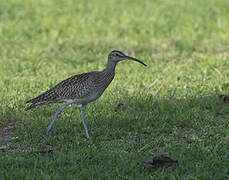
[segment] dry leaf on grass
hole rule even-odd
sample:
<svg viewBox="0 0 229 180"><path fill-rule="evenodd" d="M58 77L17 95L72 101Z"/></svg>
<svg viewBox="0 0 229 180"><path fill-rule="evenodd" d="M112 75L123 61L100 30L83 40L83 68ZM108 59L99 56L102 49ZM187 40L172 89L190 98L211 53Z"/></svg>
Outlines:
<svg viewBox="0 0 229 180"><path fill-rule="evenodd" d="M219 97L222 101L223 99L223 102L228 103L229 101L229 96L227 95L219 95Z"/></svg>
<svg viewBox="0 0 229 180"><path fill-rule="evenodd" d="M43 155L48 154L54 155L53 154L53 150L41 150L39 151L35 151L35 153L38 153Z"/></svg>
<svg viewBox="0 0 229 180"><path fill-rule="evenodd" d="M115 112L117 112L117 111L120 107L124 105L123 103L119 102L117 102L114 107Z"/></svg>
<svg viewBox="0 0 229 180"><path fill-rule="evenodd" d="M154 156L152 160L144 161L142 164L141 162L142 166L143 166L147 168L154 169L154 170L158 168L167 168L171 166L178 166L178 161L176 160L171 159L171 158L164 155L156 155L158 156Z"/></svg>

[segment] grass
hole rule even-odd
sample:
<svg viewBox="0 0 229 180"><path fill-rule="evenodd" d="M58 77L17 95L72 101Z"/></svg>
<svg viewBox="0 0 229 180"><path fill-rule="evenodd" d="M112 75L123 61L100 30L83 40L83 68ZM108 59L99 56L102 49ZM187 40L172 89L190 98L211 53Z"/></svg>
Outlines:
<svg viewBox="0 0 229 180"><path fill-rule="evenodd" d="M0 155L0 179L218 179L229 179L229 123L228 119L229 106L218 99L218 94L228 94L229 86L229 33L229 4L227 0L188 1L184 0L171 1L167 0L144 1L142 2L130 0L119 1L111 0L78 1L68 0L49 1L21 0L16 1L11 0L1 2L0 15L0 127L6 127L10 124L15 123L14 134L8 143L1 146ZM44 135L46 128L51 121L60 104L43 106L28 112L22 111L26 107L25 101L38 95L62 80L74 74L97 70L101 70L105 67L108 53L114 49L118 49L141 60L149 66L145 67L137 63L125 62L119 63L116 70L116 77L100 99L88 105L86 111L86 119L91 140L86 140L81 118L81 112L74 106L66 109L56 122L49 136ZM165 154L174 159L179 161L180 166L166 169L160 169L154 172L136 164L149 159L157 154ZM118 103L124 103L119 108L115 108ZM49 150L53 153L40 153Z"/></svg>

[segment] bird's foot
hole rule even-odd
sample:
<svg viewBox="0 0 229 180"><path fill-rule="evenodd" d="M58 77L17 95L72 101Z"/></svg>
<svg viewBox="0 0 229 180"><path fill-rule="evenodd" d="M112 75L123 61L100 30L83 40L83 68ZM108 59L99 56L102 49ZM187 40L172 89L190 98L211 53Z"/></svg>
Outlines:
<svg viewBox="0 0 229 180"><path fill-rule="evenodd" d="M46 134L48 136L50 129L51 131L51 127L50 125L47 129Z"/></svg>
<svg viewBox="0 0 229 180"><path fill-rule="evenodd" d="M89 134L86 134L88 141L90 138Z"/></svg>

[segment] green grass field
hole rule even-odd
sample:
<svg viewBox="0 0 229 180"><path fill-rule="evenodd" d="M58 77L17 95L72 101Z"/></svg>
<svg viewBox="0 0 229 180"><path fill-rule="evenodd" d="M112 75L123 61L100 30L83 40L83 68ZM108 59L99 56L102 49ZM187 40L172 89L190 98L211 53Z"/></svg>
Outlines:
<svg viewBox="0 0 229 180"><path fill-rule="evenodd" d="M225 103L218 98L219 94L229 94L229 0L224 0L175 0L160 0L148 1L126 0L111 1L95 0L90 1L64 0L51 1L39 0L9 0L0 2L0 141L0 179L161 179L229 179L229 104ZM118 63L116 70L116 77L100 99L88 105L86 109L86 121L91 139L87 141L81 119L81 111L74 105L66 109L55 123L49 136L44 135L47 128L61 104L46 105L24 113L25 101L38 95L71 75L97 70L102 70L106 65L108 53L115 49L120 50L125 53L141 60L149 66L145 67L137 63L128 61ZM173 167L152 171L136 164L150 159L157 154L164 154L179 161L179 167ZM13 127L6 138L3 131L9 127ZM117 104L124 104L117 108ZM50 150L53 153L44 153Z"/></svg>

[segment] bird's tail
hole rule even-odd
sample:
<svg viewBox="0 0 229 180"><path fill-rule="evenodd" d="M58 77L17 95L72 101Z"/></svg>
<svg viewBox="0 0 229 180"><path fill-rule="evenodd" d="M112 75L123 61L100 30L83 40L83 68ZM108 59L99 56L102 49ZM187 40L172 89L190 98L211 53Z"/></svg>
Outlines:
<svg viewBox="0 0 229 180"><path fill-rule="evenodd" d="M39 105L48 104L51 102L48 100L52 99L53 94L54 94L51 88L49 91L47 91L36 97L25 102L28 103L32 103L32 104L24 109L25 111L29 111L28 110L33 108Z"/></svg>
<svg viewBox="0 0 229 180"><path fill-rule="evenodd" d="M31 104L31 105L25 108L24 111L27 111L37 106L36 104Z"/></svg>
<svg viewBox="0 0 229 180"><path fill-rule="evenodd" d="M33 102L33 99L26 102L27 103L32 103L32 104L24 109L24 111L27 111L33 108L34 108L39 105L49 104L49 103L44 101L42 102Z"/></svg>

